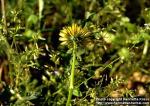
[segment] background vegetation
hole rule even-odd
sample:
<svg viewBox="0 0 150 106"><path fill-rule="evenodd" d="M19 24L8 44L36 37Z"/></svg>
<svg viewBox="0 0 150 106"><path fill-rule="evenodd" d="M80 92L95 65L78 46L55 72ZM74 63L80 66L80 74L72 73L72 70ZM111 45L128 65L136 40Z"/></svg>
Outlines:
<svg viewBox="0 0 150 106"><path fill-rule="evenodd" d="M147 0L1 0L0 29L0 105L21 106L61 106L66 105L68 93L70 73L72 61L72 48L60 45L59 36L60 31L66 26L70 26L74 23L86 28L90 34L89 36L84 39L79 39L80 44L77 49L76 55L74 87L71 102L72 105L95 106L95 98L106 97L150 97L150 49L149 41L150 39L150 2ZM3 10L2 1L5 1L4 7L5 11Z"/></svg>

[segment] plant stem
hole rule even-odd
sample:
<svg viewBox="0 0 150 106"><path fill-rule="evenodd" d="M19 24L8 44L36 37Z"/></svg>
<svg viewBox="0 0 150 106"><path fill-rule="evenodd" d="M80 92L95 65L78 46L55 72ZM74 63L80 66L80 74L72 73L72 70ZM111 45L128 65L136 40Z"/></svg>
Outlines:
<svg viewBox="0 0 150 106"><path fill-rule="evenodd" d="M5 2L4 1L6 0L1 0L1 4L2 14L2 18L4 26L3 30L5 35L6 33L7 35L7 24L6 19L5 6Z"/></svg>
<svg viewBox="0 0 150 106"><path fill-rule="evenodd" d="M44 1L42 0L40 0L38 1L39 5L39 28L41 28L41 24L42 14L44 6Z"/></svg>
<svg viewBox="0 0 150 106"><path fill-rule="evenodd" d="M148 49L149 45L148 47L149 43L149 42L150 41L146 40L145 41L143 52L142 58L144 58L146 56Z"/></svg>
<svg viewBox="0 0 150 106"><path fill-rule="evenodd" d="M69 90L68 99L66 105L66 106L70 106L70 104L72 96L74 85L74 74L75 68L76 54L76 44L77 43L73 42L73 51L72 55L73 53L72 64L71 69L70 82Z"/></svg>

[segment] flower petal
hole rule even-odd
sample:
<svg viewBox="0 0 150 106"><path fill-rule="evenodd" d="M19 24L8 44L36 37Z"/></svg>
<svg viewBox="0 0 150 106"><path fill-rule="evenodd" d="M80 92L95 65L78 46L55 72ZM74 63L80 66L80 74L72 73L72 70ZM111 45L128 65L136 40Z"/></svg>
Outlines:
<svg viewBox="0 0 150 106"><path fill-rule="evenodd" d="M67 45L67 41L65 41L63 42L59 43L62 45Z"/></svg>
<svg viewBox="0 0 150 106"><path fill-rule="evenodd" d="M68 35L62 32L61 31L59 35L62 37L66 37Z"/></svg>
<svg viewBox="0 0 150 106"><path fill-rule="evenodd" d="M60 37L59 40L62 41L66 41L69 40L65 37Z"/></svg>

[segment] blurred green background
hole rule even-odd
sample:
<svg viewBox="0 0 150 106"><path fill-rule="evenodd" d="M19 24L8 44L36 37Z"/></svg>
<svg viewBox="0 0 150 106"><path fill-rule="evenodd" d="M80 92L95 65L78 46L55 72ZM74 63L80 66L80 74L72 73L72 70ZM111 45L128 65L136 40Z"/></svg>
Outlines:
<svg viewBox="0 0 150 106"><path fill-rule="evenodd" d="M14 106L62 106L66 104L69 85L69 79L71 67L72 53L72 48L65 47L60 45L59 36L60 31L66 26L70 26L72 23L76 23L81 26L87 28L91 35L80 41L81 45L78 46L75 73L75 78L73 96L71 100L71 104L77 106L94 106L96 102L96 98L105 97L150 97L150 49L149 41L150 39L150 0L1 0L0 7L0 105L5 106L9 105ZM2 9L4 5L5 11Z"/></svg>

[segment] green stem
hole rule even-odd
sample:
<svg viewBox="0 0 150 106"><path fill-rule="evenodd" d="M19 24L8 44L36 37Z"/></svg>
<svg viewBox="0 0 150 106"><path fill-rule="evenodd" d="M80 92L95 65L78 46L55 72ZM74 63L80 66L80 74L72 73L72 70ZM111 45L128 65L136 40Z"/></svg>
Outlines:
<svg viewBox="0 0 150 106"><path fill-rule="evenodd" d="M7 35L7 26L6 17L5 4L5 0L1 0L1 4L2 14L2 18L4 26L3 30L5 35L6 33Z"/></svg>
<svg viewBox="0 0 150 106"><path fill-rule="evenodd" d="M39 5L39 27L40 29L41 25L42 14L44 6L44 0L40 0L38 1Z"/></svg>
<svg viewBox="0 0 150 106"><path fill-rule="evenodd" d="M149 45L148 47L149 43L149 42L150 41L146 40L145 41L143 52L142 58L144 58L146 56L148 49Z"/></svg>
<svg viewBox="0 0 150 106"><path fill-rule="evenodd" d="M70 82L69 90L68 99L66 105L66 106L70 106L70 104L72 96L74 85L74 74L75 68L76 54L76 44L77 43L73 42L73 51L72 55L73 53L72 64L71 69Z"/></svg>

